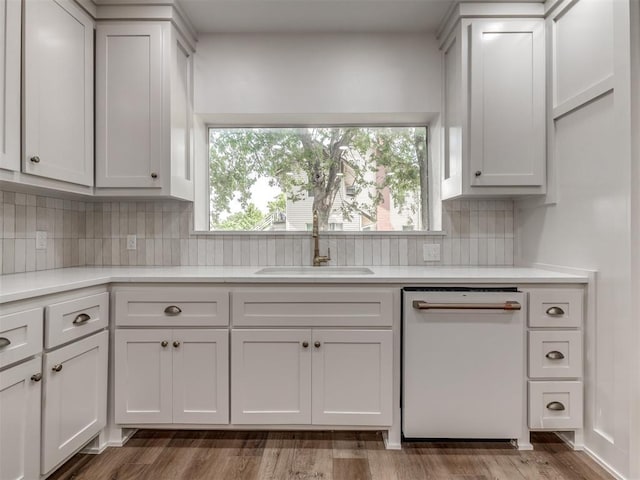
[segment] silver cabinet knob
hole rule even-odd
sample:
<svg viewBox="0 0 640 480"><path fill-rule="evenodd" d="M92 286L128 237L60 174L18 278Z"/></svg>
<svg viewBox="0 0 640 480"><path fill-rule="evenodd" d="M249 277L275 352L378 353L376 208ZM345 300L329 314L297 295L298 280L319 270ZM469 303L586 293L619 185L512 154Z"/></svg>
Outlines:
<svg viewBox="0 0 640 480"><path fill-rule="evenodd" d="M153 179L157 179L158 175L158 174L154 172L152 173L151 174L151 178Z"/></svg>
<svg viewBox="0 0 640 480"><path fill-rule="evenodd" d="M41 381L42 377L42 374L40 373L38 373L31 376L31 380L34 382L37 382Z"/></svg>
<svg viewBox="0 0 640 480"><path fill-rule="evenodd" d="M552 402L551 402L546 405L546 408L553 411L563 411L565 410L565 406L560 402L556 401Z"/></svg>
<svg viewBox="0 0 640 480"><path fill-rule="evenodd" d="M62 370L63 366L62 364L57 364L52 367L52 371L59 372Z"/></svg>
<svg viewBox="0 0 640 480"><path fill-rule="evenodd" d="M482 175L482 172L480 171L476 171L475 174L476 177L478 177Z"/></svg>
<svg viewBox="0 0 640 480"><path fill-rule="evenodd" d="M302 347L304 348L308 348L309 344L309 342L308 341L304 341L303 343L302 341Z"/></svg>
<svg viewBox="0 0 640 480"><path fill-rule="evenodd" d="M40 160L39 156L32 156L34 157L30 157L30 161L33 163L40 163Z"/></svg>
<svg viewBox="0 0 640 480"><path fill-rule="evenodd" d="M179 307L175 305L171 305L171 306L166 307L164 311L165 314L171 316L179 315L182 311Z"/></svg>
<svg viewBox="0 0 640 480"><path fill-rule="evenodd" d="M11 342L8 338L4 337L0 337L0 348L3 348L8 346L12 343Z"/></svg>
<svg viewBox="0 0 640 480"><path fill-rule="evenodd" d="M173 347L176 348L178 348L180 346L180 342L178 341L174 341L173 343Z"/></svg>
<svg viewBox="0 0 640 480"><path fill-rule="evenodd" d="M551 360L560 360L565 358L564 354L558 351L550 351L544 356L547 358Z"/></svg>
<svg viewBox="0 0 640 480"><path fill-rule="evenodd" d="M320 341L316 341L315 343L314 341L314 347L316 348L320 348L321 344L321 342Z"/></svg>
<svg viewBox="0 0 640 480"><path fill-rule="evenodd" d="M81 325L85 323L91 319L90 315L89 315L85 313L80 313L82 314L77 315L75 319L72 321L73 325L77 326Z"/></svg>
<svg viewBox="0 0 640 480"><path fill-rule="evenodd" d="M550 316L560 316L565 314L564 310L560 307L556 306L552 306L547 309L545 313Z"/></svg>
<svg viewBox="0 0 640 480"><path fill-rule="evenodd" d="M162 341L161 344L161 345L163 348L167 347L169 342L165 340L166 341Z"/></svg>

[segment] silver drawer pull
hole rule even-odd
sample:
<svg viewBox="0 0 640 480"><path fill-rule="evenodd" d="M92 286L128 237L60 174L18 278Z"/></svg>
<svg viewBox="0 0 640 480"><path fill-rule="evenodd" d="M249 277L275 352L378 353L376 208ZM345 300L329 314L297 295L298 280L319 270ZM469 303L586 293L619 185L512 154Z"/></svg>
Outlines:
<svg viewBox="0 0 640 480"><path fill-rule="evenodd" d="M61 364L57 364L52 367L52 371L59 372L63 369L63 365Z"/></svg>
<svg viewBox="0 0 640 480"><path fill-rule="evenodd" d="M85 313L78 314L72 323L76 326L79 326L85 323L91 319L90 315L89 315Z"/></svg>
<svg viewBox="0 0 640 480"><path fill-rule="evenodd" d="M564 310L561 308L557 306L552 306L554 307L550 307L546 310L546 314L550 316L561 316L565 314Z"/></svg>
<svg viewBox="0 0 640 480"><path fill-rule="evenodd" d="M165 314L171 316L179 315L182 311L178 306L172 305L167 307L166 307L164 311Z"/></svg>
<svg viewBox="0 0 640 480"><path fill-rule="evenodd" d="M30 378L32 381L37 382L41 381L42 377L42 374L40 373L39 373L32 375Z"/></svg>
<svg viewBox="0 0 640 480"><path fill-rule="evenodd" d="M565 358L564 354L558 351L550 351L544 356L547 358L551 360L560 360Z"/></svg>
<svg viewBox="0 0 640 480"><path fill-rule="evenodd" d="M563 411L565 410L565 406L560 402L555 401L547 404L546 407L548 410L557 411Z"/></svg>
<svg viewBox="0 0 640 480"><path fill-rule="evenodd" d="M414 300L412 304L414 309L424 310L435 309L444 310L448 309L463 310L504 310L508 311L517 310L521 310L521 305L519 302L509 301L502 303L433 303L424 301Z"/></svg>
<svg viewBox="0 0 640 480"><path fill-rule="evenodd" d="M3 348L8 346L12 343L11 342L8 338L4 337L0 337L0 348Z"/></svg>

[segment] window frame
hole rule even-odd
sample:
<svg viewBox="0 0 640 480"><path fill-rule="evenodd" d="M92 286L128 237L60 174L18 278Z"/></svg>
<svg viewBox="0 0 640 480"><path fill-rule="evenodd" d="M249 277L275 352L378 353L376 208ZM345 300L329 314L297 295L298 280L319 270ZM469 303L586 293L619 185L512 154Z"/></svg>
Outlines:
<svg viewBox="0 0 640 480"><path fill-rule="evenodd" d="M434 169L434 163L440 160L439 147L433 145L433 132L437 126L432 125L432 121L416 122L394 122L371 123L362 122L292 123L284 123L274 122L262 123L204 122L200 125L204 132L204 148L205 158L203 158L206 189L206 200L200 209L194 201L194 216L197 210L202 214L206 214L208 230L193 229L192 233L199 235L246 236L284 237L289 236L308 237L310 232L305 230L210 230L210 217L211 213L210 194L209 130L214 129L301 128L340 128L351 127L374 128L397 127L424 127L426 131L426 139L427 159L430 177L437 173L437 189L429 189L429 199L430 217L435 228L430 230L397 230L393 231L367 230L354 231L336 230L323 230L321 235L332 237L361 236L397 236L401 237L414 236L433 236L440 237L447 234L441 229L441 219L442 203L439 186L442 180L440 172L440 168ZM436 208L440 210L440 214L434 214ZM195 176L201 175L201 171L196 171ZM433 195L438 195L436 202Z"/></svg>

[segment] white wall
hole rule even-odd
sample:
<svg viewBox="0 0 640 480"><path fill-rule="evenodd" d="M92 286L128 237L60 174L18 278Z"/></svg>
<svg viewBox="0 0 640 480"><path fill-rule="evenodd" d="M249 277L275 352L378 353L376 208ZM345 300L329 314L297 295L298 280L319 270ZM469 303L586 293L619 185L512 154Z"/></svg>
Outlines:
<svg viewBox="0 0 640 480"><path fill-rule="evenodd" d="M594 454L624 477L638 479L640 474L636 469L638 452L633 449L631 420L632 404L639 401L633 395L633 387L640 380L632 376L638 348L631 333L636 332L632 299L638 295L630 289L634 274L631 268L631 226L639 221L631 215L632 194L637 187L632 180L630 115L629 30L629 0L564 0L548 19L549 40L556 39L550 47L552 93L549 108L549 197L556 202L542 205L524 201L517 206L517 264L544 263L597 270L597 291L594 321L586 324L585 411L585 445Z"/></svg>
<svg viewBox="0 0 640 480"><path fill-rule="evenodd" d="M640 166L640 0L631 0L631 53L632 75L631 79L632 97L632 112L631 133L633 141L632 146L632 181L635 186L632 193L631 212L631 219L640 219ZM630 452L637 452L632 456L631 475L640 479L640 336L640 295L634 294L632 305L633 318L636 320L630 336L635 357L632 369L631 420L631 431ZM632 247L632 292L640 292L640 249ZM631 242L632 246L640 245L640 221L636 220L632 224L632 233Z"/></svg>
<svg viewBox="0 0 640 480"><path fill-rule="evenodd" d="M289 114L294 121L298 116L334 120L357 118L374 122L392 119L423 121L441 110L441 76L440 57L435 38L431 35L411 34L214 34L200 36L195 57L195 113L214 120L233 121L235 114L240 116L239 122L265 115L286 121Z"/></svg>

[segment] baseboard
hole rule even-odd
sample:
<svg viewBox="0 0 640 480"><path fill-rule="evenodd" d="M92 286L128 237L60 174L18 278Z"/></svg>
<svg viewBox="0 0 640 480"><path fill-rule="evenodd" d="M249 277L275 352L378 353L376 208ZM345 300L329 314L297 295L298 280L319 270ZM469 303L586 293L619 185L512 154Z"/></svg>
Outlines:
<svg viewBox="0 0 640 480"><path fill-rule="evenodd" d="M611 475L618 480L628 480L616 470L603 460L594 452L586 446L584 448L584 452L597 463L605 470Z"/></svg>
<svg viewBox="0 0 640 480"><path fill-rule="evenodd" d="M123 434L122 438L120 440L107 442L107 446L114 447L121 447L125 445L133 436L138 430L139 429L133 428L131 429L124 429L122 430Z"/></svg>
<svg viewBox="0 0 640 480"><path fill-rule="evenodd" d="M581 446L583 447L577 449L577 450L583 451L593 460L610 474L618 480L627 480L627 479L607 463L603 460L594 452L585 445ZM574 449L574 444L569 437L565 434L567 432L554 432L556 436L573 449Z"/></svg>
<svg viewBox="0 0 640 480"><path fill-rule="evenodd" d="M106 443L96 446L86 447L81 450L80 453L84 454L93 455L98 455L104 452L109 445Z"/></svg>
<svg viewBox="0 0 640 480"><path fill-rule="evenodd" d="M585 447L584 444L576 444L568 434L572 432L564 432L560 431L558 432L554 432L554 434L566 444L574 450L577 451L584 451Z"/></svg>

